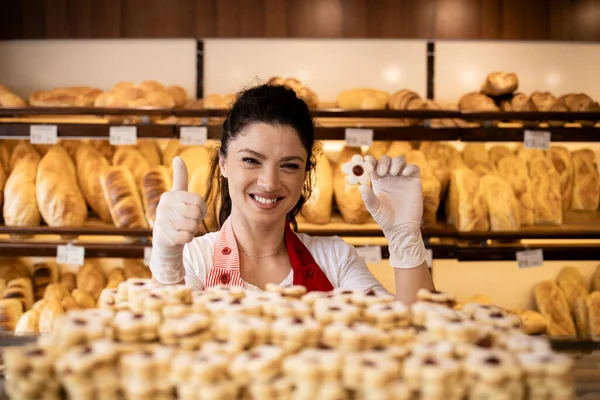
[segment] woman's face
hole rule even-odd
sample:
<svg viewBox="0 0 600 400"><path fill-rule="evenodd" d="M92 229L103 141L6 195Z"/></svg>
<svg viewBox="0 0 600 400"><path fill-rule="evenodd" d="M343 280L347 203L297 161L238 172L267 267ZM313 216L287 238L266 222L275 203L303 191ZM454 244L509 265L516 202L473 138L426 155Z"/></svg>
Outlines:
<svg viewBox="0 0 600 400"><path fill-rule="evenodd" d="M220 167L223 174L228 180L229 190L232 202L232 214L238 213L249 221L262 224L271 224L283 220L296 204L301 195L305 178L305 169L308 155L296 131L292 127L262 123L255 123L248 126L230 142L227 156L220 159Z"/></svg>

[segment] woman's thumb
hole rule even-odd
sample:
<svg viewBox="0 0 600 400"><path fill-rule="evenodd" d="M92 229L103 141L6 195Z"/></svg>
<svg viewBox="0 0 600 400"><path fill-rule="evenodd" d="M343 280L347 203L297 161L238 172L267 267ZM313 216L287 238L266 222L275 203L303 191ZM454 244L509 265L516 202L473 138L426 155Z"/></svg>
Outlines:
<svg viewBox="0 0 600 400"><path fill-rule="evenodd" d="M188 187L188 173L187 168L184 162L179 156L174 157L172 162L173 172L173 178L172 191L187 191Z"/></svg>

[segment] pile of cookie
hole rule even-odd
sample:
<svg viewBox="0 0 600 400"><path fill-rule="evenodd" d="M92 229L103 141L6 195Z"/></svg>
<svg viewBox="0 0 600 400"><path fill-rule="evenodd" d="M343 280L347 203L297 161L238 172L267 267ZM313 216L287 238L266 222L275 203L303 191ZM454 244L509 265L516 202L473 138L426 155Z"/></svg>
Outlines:
<svg viewBox="0 0 600 400"><path fill-rule="evenodd" d="M417 294L419 301L408 307L387 294L339 289L328 292L305 292L305 288L297 286L285 288L270 284L265 292L252 292L233 287L216 287L200 292L181 285L159 286L147 279L129 279L114 289L104 289L99 300L101 309L75 310L60 317L51 332L40 337L36 344L6 348L4 354L7 394L13 399L98 399L281 399L299 400L383 399L387 400L440 399L571 399L574 395L572 376L573 359L552 351L546 339L524 335L519 328L519 319L494 306L470 303L459 310L453 308L454 299L449 294L422 290Z"/></svg>

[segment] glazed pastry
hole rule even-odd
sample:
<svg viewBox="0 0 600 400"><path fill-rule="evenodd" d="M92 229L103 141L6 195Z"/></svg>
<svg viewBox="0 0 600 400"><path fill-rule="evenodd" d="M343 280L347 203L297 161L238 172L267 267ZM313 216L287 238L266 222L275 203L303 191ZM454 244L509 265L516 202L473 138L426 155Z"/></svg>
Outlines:
<svg viewBox="0 0 600 400"><path fill-rule="evenodd" d="M96 302L92 295L84 290L80 289L74 289L71 295L75 302L77 307L82 309L95 308Z"/></svg>
<svg viewBox="0 0 600 400"><path fill-rule="evenodd" d="M55 301L60 303L64 297L68 296L69 292L66 286L61 283L50 283L46 288L43 299L47 301Z"/></svg>
<svg viewBox="0 0 600 400"><path fill-rule="evenodd" d="M126 280L124 270L121 268L115 268L109 272L108 277L108 281L106 287L107 288L117 288L120 283L125 281Z"/></svg>
<svg viewBox="0 0 600 400"><path fill-rule="evenodd" d="M115 152L112 159L112 165L126 168L130 171L135 181L136 187L140 188L142 183L142 179L150 169L150 163L136 147L132 146L119 146Z"/></svg>

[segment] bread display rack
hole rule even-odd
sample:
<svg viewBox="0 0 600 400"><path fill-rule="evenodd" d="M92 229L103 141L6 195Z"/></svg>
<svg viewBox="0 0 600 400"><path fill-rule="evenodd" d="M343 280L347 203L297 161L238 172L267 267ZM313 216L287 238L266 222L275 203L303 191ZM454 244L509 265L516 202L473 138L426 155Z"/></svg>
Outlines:
<svg viewBox="0 0 600 400"><path fill-rule="evenodd" d="M347 128L373 129L373 140L492 142L522 142L526 130L550 131L552 142L600 142L600 112L483 112L448 110L357 110L333 108L312 109L317 122L315 133L318 140L344 140ZM142 123L136 125L138 139L179 139L183 123L190 119L197 122L188 125L207 126L208 139L220 139L221 131L219 120L227 111L222 109L101 108L91 107L69 108L22 107L18 108L0 108L0 138L29 138L31 124L56 125L59 139L108 139L110 126L125 126L108 122L101 117L109 115L131 115L142 116ZM422 231L428 247L432 249L434 258L449 258L472 261L515 260L515 251L529 248L542 248L546 260L600 260L600 247L595 244L543 244L539 246L521 244L519 239L600 239L600 212L566 212L562 226L528 226L516 231L482 231L460 232L444 222L424 226ZM59 238L30 240L18 238L0 239L0 254L8 256L55 256L57 245L71 242L86 246L86 257L115 257L136 258L143 257L145 247L150 246L151 228L124 229L86 221L86 226L57 228L45 226L33 227L18 227L0 226L0 235L58 235ZM383 238L382 233L375 223L349 224L333 217L331 223L320 225L299 222L299 230L312 235L353 237L362 243L360 238ZM126 237L126 241L94 243L72 238L85 236ZM460 127L431 127L430 121L434 120L457 119L469 122ZM421 121L417 125L399 126L395 121L409 118ZM46 122L43 116L59 118L69 116L73 122ZM174 123L153 123L150 117L173 118ZM383 256L387 256L387 248L383 245ZM553 121L550 126L538 121ZM59 239L68 236L69 240Z"/></svg>

